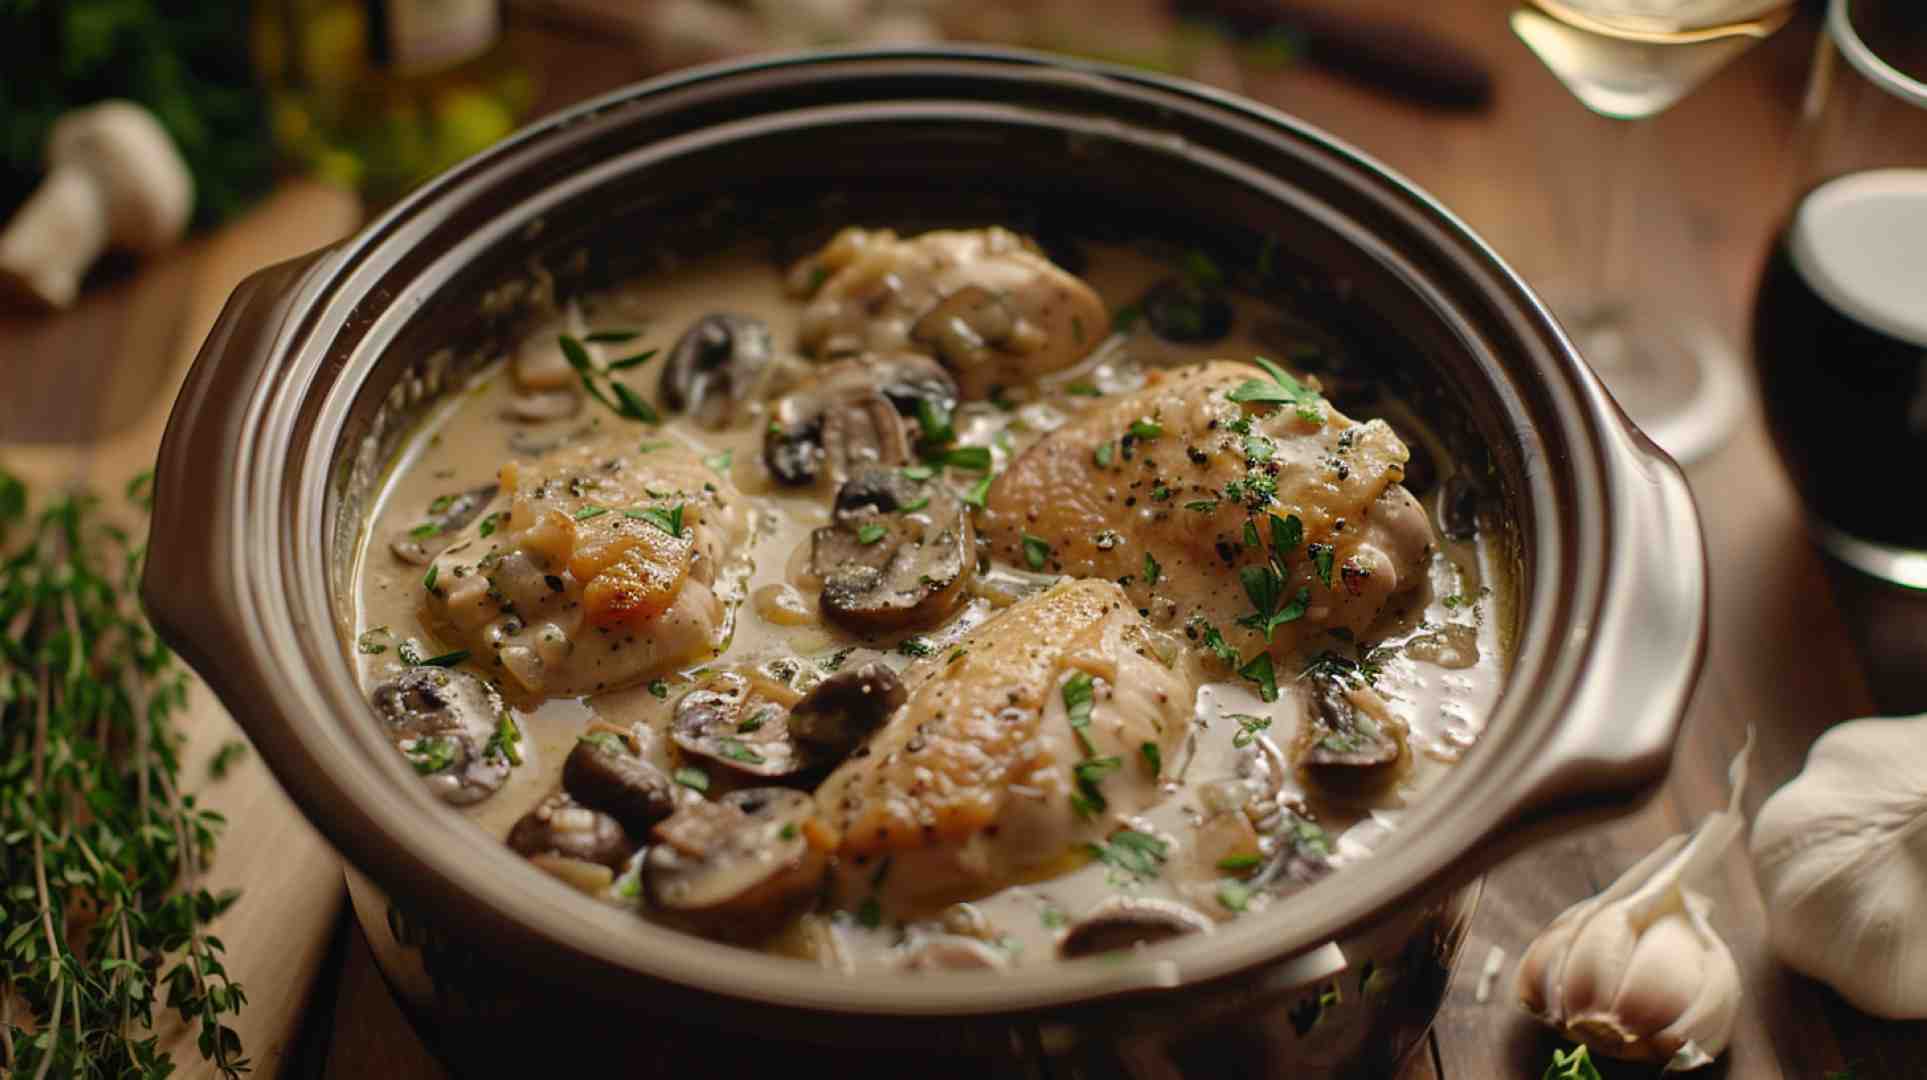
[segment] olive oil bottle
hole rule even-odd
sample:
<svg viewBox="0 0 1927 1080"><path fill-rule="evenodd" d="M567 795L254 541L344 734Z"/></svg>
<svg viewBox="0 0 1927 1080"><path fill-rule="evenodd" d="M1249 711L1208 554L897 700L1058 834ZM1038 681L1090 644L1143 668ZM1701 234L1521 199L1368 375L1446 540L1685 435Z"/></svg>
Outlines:
<svg viewBox="0 0 1927 1080"><path fill-rule="evenodd" d="M373 207L391 202L414 185L510 133L527 112L537 91L530 73L517 64L504 26L501 0L262 0L254 5L253 46L255 64L270 95L276 144L283 157L331 182L358 189Z"/></svg>

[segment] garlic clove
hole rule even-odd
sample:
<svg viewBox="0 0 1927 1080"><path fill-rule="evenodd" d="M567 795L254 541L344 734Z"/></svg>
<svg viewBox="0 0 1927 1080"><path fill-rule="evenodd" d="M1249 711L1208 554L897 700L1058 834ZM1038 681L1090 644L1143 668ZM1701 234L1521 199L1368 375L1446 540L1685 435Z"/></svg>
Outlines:
<svg viewBox="0 0 1927 1080"><path fill-rule="evenodd" d="M1751 739L1728 770L1733 785L1728 807L1709 815L1691 835L1671 837L1596 896L1573 906L1547 926L1527 949L1517 975L1521 1005L1540 1019L1605 1056L1641 1062L1665 1062L1669 1070L1695 1068L1712 1061L1729 1043L1737 1016L1741 987L1737 965L1708 918L1712 904L1696 888L1711 877L1719 860L1743 827L1739 808Z"/></svg>
<svg viewBox="0 0 1927 1080"><path fill-rule="evenodd" d="M1903 719L1874 718L1840 724L1815 741L1803 771L1771 796L1757 814L1750 846L1755 876L1767 904L1772 949L1788 966L1831 985L1859 1010L1893 1019L1927 1018L1927 926L1918 915L1927 905L1927 740L1927 716Z"/></svg>

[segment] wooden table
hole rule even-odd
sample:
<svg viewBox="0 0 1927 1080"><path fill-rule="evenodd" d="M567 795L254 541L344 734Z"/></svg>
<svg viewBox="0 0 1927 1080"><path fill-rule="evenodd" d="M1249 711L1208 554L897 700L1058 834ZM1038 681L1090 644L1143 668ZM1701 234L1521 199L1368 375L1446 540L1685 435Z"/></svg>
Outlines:
<svg viewBox="0 0 1927 1080"><path fill-rule="evenodd" d="M1877 690L1905 691L1901 680L1871 684L1854 638L1862 601L1839 592L1801 532L1796 504L1752 409L1742 429L1720 452L1689 469L1704 520L1713 582L1712 638L1707 665L1668 784L1646 808L1619 823L1569 836L1522 855L1492 874L1446 1008L1402 1080L1538 1078L1556 1043L1510 1005L1510 966L1538 926L1607 882L1665 837L1684 830L1726 801L1725 770L1750 725L1758 737L1748 811L1797 769L1811 740L1829 724L1874 712ZM15 389L0 404L0 455L53 476L88 468L106 486L150 453L163 409L138 410L141 397L162 403L228 287L245 270L324 242L350 227L353 209L321 189L297 187L179 256L111 287L121 291L50 332L48 323L0 320L0 377ZM1574 229L1546 176L1560 167L1582 166L1598 128L1504 29L1505 2L1472 0L1413 5L1399 0L1349 0L1350 8L1405 12L1477 51L1498 75L1498 100L1483 113L1427 112L1304 68L1245 76L1244 90L1355 142L1440 196L1535 281L1556 271ZM257 766L210 790L237 821L216 873L250 892L220 931L252 1000L241 1029L265 1076L426 1078L443 1076L398 1015L350 921L340 918L340 882L327 852ZM1698 305L1719 328L1741 341L1752 284L1775 215L1789 202L1787 138L1814 31L1798 23L1667 114L1652 133L1676 175L1684 264L1706 292ZM1714 921L1738 954L1748 991L1733 1049L1706 1077L1812 1080L1852 1063L1862 1079L1927 1077L1927 1024L1880 1023L1856 1013L1826 989L1779 968L1765 951L1763 907L1742 855L1729 858ZM135 398L133 427L78 448L15 447L31 420L33 438L98 422L114 395L73 396L28 373L55 346L88 364L110 354L110 387L141 375L135 364L163 364ZM548 35L542 48L559 58L591 56L595 62L551 62L550 98L561 101L639 76L638 64L617 46ZM202 694L195 745L212 748L233 729ZM1475 999L1479 970L1494 946L1506 950L1507 969L1490 1001ZM1927 630L1915 621L1899 637L1927 657ZM1606 1065L1607 1078L1649 1076L1652 1072ZM187 1045L182 1076L200 1075Z"/></svg>

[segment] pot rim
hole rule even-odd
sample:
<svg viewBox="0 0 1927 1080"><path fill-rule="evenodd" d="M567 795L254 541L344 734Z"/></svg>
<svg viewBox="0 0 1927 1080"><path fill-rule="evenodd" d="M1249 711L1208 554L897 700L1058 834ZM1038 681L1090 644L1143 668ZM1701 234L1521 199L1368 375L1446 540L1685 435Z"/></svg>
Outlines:
<svg viewBox="0 0 1927 1080"><path fill-rule="evenodd" d="M1524 836L1643 796L1663 775L1705 643L1705 554L1679 469L1633 430L1524 282L1458 218L1392 170L1321 130L1256 103L1180 80L1009 49L957 48L817 51L717 64L640 83L555 114L433 180L282 285L267 362L229 433L242 444L231 491L217 491L215 548L238 556L210 573L217 615L184 612L177 575L151 562L142 589L158 625L220 692L309 817L368 876L501 950L516 968L568 973L612 993L642 975L722 999L822 1012L919 1017L1006 1015L1249 975L1326 945L1420 895L1475 872L1474 851L1495 855ZM392 301L340 371L330 367L328 349L377 276L371 263L479 188L492 170L512 171L525 154L621 108L687 89L837 67L961 70L1155 100L1183 119L1233 126L1324 159L1420 228L1475 279L1458 287L1490 305L1543 380L1528 389L1489 371L1507 417L1527 416L1526 392L1557 419L1564 446L1550 449L1537 429L1516 430L1525 487L1516 497L1558 506L1557 476L1579 523L1534 513L1524 543L1536 566L1516 619L1523 632L1485 738L1423 798L1426 807L1450 807L1438 829L1400 828L1376 854L1252 917L1116 961L1068 963L996 974L827 978L814 966L724 946L639 920L528 869L521 858L431 797L366 725L306 722L307 714L355 715L366 709L339 635L326 560L329 467L357 390L374 366L382 325L406 321L412 306ZM207 534L185 528L187 462L194 403L172 417L157 482L156 540ZM1561 724L1564 715L1598 718L1628 693L1606 674L1636 666L1613 648L1647 656L1661 673L1642 690L1646 715L1610 732ZM1641 654L1635 604L1659 591L1666 612L1685 620ZM411 286L487 242L486 227L412 276ZM1406 284L1431 298L1441 318L1464 318L1459 305L1414 271ZM202 623L228 617L227 639L247 642L236 665ZM792 109L739 122L745 132L808 118ZM595 183L591 174L531 200L564 198ZM1652 567L1653 543L1679 554L1667 572ZM1017 117L1023 108L984 105L974 115ZM196 369L218 364L219 327ZM716 139L733 134L725 124L686 137ZM1291 182L1260 175L1250 181L1285 191ZM1169 138L1165 133L1109 132L1115 138ZM1390 247L1373 256L1412 268Z"/></svg>

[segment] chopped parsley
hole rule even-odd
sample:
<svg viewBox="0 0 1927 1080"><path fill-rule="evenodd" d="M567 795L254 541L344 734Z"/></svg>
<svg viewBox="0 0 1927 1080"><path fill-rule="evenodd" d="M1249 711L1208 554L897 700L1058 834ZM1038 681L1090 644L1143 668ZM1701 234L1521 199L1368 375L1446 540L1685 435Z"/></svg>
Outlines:
<svg viewBox="0 0 1927 1080"><path fill-rule="evenodd" d="M707 792L710 782L706 773L701 769L690 767L682 767L675 770L672 775L675 782L696 792Z"/></svg>
<svg viewBox="0 0 1927 1080"><path fill-rule="evenodd" d="M1140 756L1151 774L1155 778L1161 776L1162 770L1161 750L1157 743L1150 741L1143 741L1140 746Z"/></svg>
<svg viewBox="0 0 1927 1080"><path fill-rule="evenodd" d="M1131 422L1128 433L1143 441L1158 439L1165 432L1161 423L1149 417L1141 417Z"/></svg>
<svg viewBox="0 0 1927 1080"><path fill-rule="evenodd" d="M574 520L579 522L589 520L609 513L609 508L598 506L585 506L573 515Z"/></svg>
<svg viewBox="0 0 1927 1080"><path fill-rule="evenodd" d="M1073 766L1073 771L1080 782L1096 785L1121 767L1121 759L1116 756L1087 758Z"/></svg>
<svg viewBox="0 0 1927 1080"><path fill-rule="evenodd" d="M1329 588L1333 585L1333 572L1334 550L1332 544L1314 543L1307 546L1307 551L1311 558L1315 569L1321 581Z"/></svg>
<svg viewBox="0 0 1927 1080"><path fill-rule="evenodd" d="M1151 880L1158 876L1167 856L1168 844L1151 834L1125 829L1112 834L1105 842L1085 845L1085 850L1095 859L1112 868L1114 881L1138 882Z"/></svg>
<svg viewBox="0 0 1927 1080"><path fill-rule="evenodd" d="M445 668L452 667L468 659L470 655L470 651L463 649L458 649L422 660L420 664Z"/></svg>
<svg viewBox="0 0 1927 1080"><path fill-rule="evenodd" d="M726 737L720 740L719 749L723 757L736 762L748 764L764 764L766 759L740 741L733 738Z"/></svg>
<svg viewBox="0 0 1927 1080"><path fill-rule="evenodd" d="M453 764L458 746L453 736L435 735L418 739L409 747L404 750L404 754L418 774L425 775L443 771Z"/></svg>
<svg viewBox="0 0 1927 1080"><path fill-rule="evenodd" d="M1275 627L1301 619L1309 608L1310 590L1302 585L1292 597L1284 594L1285 582L1275 566L1268 564L1259 566L1248 566L1240 569L1240 580L1255 609L1253 614L1239 617L1238 624L1262 633L1268 642L1272 640Z"/></svg>
<svg viewBox="0 0 1927 1080"><path fill-rule="evenodd" d="M929 398L919 398L916 407L917 420L922 430L924 442L940 446L954 441L956 437L950 412L945 406Z"/></svg>
<svg viewBox="0 0 1927 1080"><path fill-rule="evenodd" d="M914 658L920 658L930 656L936 651L936 647L920 636L913 636L904 639L897 644L897 650L900 654Z"/></svg>
<svg viewBox="0 0 1927 1080"><path fill-rule="evenodd" d="M666 699L669 691L668 683L659 678L651 680L647 685L648 693L660 700Z"/></svg>
<svg viewBox="0 0 1927 1080"><path fill-rule="evenodd" d="M1144 556L1142 571L1147 585L1155 586L1162 577L1162 567L1148 550Z"/></svg>
<svg viewBox="0 0 1927 1080"><path fill-rule="evenodd" d="M478 535L485 538L492 535L497 529L497 524L502 515L499 511L484 517L480 522L478 528Z"/></svg>
<svg viewBox="0 0 1927 1080"><path fill-rule="evenodd" d="M626 518L646 521L673 537L682 538L684 530L684 504L679 504L665 511L660 508L653 507L623 511Z"/></svg>
<svg viewBox="0 0 1927 1080"><path fill-rule="evenodd" d="M721 475L727 475L733 463L733 449L727 449L719 453L705 457L703 461L711 470Z"/></svg>
<svg viewBox="0 0 1927 1080"><path fill-rule="evenodd" d="M1220 883L1217 893L1218 902L1228 910L1235 912L1244 912L1247 908L1251 894L1251 889L1243 883L1235 880L1225 880Z"/></svg>
<svg viewBox="0 0 1927 1080"><path fill-rule="evenodd" d="M770 706L765 706L737 723L737 732L742 733L749 733L761 729L771 719L776 715L777 710Z"/></svg>
<svg viewBox="0 0 1927 1080"><path fill-rule="evenodd" d="M1233 736L1232 743L1234 747L1243 748L1250 745L1256 738L1270 727L1272 722L1271 717L1234 713L1225 715L1225 719L1237 721L1240 729Z"/></svg>
<svg viewBox="0 0 1927 1080"><path fill-rule="evenodd" d="M1052 553L1050 545L1042 538L1026 533L1021 536L1022 549L1027 565L1033 570L1044 570Z"/></svg>
<svg viewBox="0 0 1927 1080"><path fill-rule="evenodd" d="M919 464L901 468L899 471L902 476L913 481L921 482L930 480L935 474L935 470L927 465Z"/></svg>
<svg viewBox="0 0 1927 1080"><path fill-rule="evenodd" d="M612 756L620 756L626 753L628 748L619 735L608 731L596 731L578 736L578 742L592 746L603 753Z"/></svg>
<svg viewBox="0 0 1927 1080"><path fill-rule="evenodd" d="M1570 1052L1555 1049L1551 1061L1541 1080L1602 1080L1601 1074L1591 1060L1588 1047L1582 1044Z"/></svg>
<svg viewBox="0 0 1927 1080"><path fill-rule="evenodd" d="M1048 929L1058 929L1068 924L1068 916L1062 909L1051 906L1043 909L1039 916L1041 925Z"/></svg>
<svg viewBox="0 0 1927 1080"><path fill-rule="evenodd" d="M1096 465L1101 468L1109 468L1114 460L1115 446L1114 442L1106 441L1098 446L1094 452L1094 460Z"/></svg>
<svg viewBox="0 0 1927 1080"><path fill-rule="evenodd" d="M357 638L357 648L360 653L368 655L378 655L387 652L388 646L379 639L388 636L389 632L385 625L367 630Z"/></svg>
<svg viewBox="0 0 1927 1080"><path fill-rule="evenodd" d="M1241 655L1226 642L1217 627L1201 621L1197 624L1201 630L1201 639L1205 647L1228 665L1235 667L1241 663Z"/></svg>
<svg viewBox="0 0 1927 1080"><path fill-rule="evenodd" d="M1219 504L1218 500L1202 499L1185 502L1184 508L1191 511L1209 513L1215 511Z"/></svg>
<svg viewBox="0 0 1927 1080"><path fill-rule="evenodd" d="M423 579L423 585L425 590L432 594L436 594L436 587L439 571L439 565L431 565Z"/></svg>
<svg viewBox="0 0 1927 1080"><path fill-rule="evenodd" d="M1278 695L1273 664L1269 653L1261 651L1239 669L1238 675L1256 684L1261 699L1267 703L1275 701Z"/></svg>
<svg viewBox="0 0 1927 1080"><path fill-rule="evenodd" d="M522 736L511 712L505 709L498 715L498 723L485 746L484 757L499 756L507 760L510 765L517 766L523 764L520 749Z"/></svg>
<svg viewBox="0 0 1927 1080"><path fill-rule="evenodd" d="M1248 853L1241 853L1224 857L1216 863L1217 869L1233 872L1240 872L1255 869L1262 861L1260 855Z"/></svg>
<svg viewBox="0 0 1927 1080"><path fill-rule="evenodd" d="M1091 383L1074 383L1065 387L1065 392L1073 396L1094 397L1103 396L1103 391ZM1081 327L1081 319L1078 323Z"/></svg>
<svg viewBox="0 0 1927 1080"><path fill-rule="evenodd" d="M428 512L432 514L439 514L444 513L451 508L457 496L453 494L444 494L435 498L428 507Z"/></svg>
<svg viewBox="0 0 1927 1080"><path fill-rule="evenodd" d="M872 896L865 899L858 909L856 916L858 922L864 927L874 929L881 925L882 919L881 907L876 897Z"/></svg>
<svg viewBox="0 0 1927 1080"><path fill-rule="evenodd" d="M993 474L986 473L969 489L961 497L962 501L967 504L979 508L986 507L988 492L994 478Z"/></svg>
<svg viewBox="0 0 1927 1080"><path fill-rule="evenodd" d="M1289 405L1294 407L1299 418L1308 423L1324 423L1323 399L1316 392L1264 357L1258 356L1253 360L1271 376L1271 381L1251 378L1234 388L1226 397L1232 402Z"/></svg>
<svg viewBox="0 0 1927 1080"><path fill-rule="evenodd" d="M857 539L859 543L867 546L877 543L886 535L888 530L881 525L870 523L860 527L857 532Z"/></svg>
<svg viewBox="0 0 1927 1080"><path fill-rule="evenodd" d="M993 459L990 448L982 446L962 446L945 449L927 458L934 463L967 471L986 471L991 468Z"/></svg>
<svg viewBox="0 0 1927 1080"><path fill-rule="evenodd" d="M897 512L907 514L922 510L929 506L931 499L927 496L920 496L919 498L898 508Z"/></svg>
<svg viewBox="0 0 1927 1080"><path fill-rule="evenodd" d="M435 522L425 522L410 529L407 534L411 539L420 540L429 539L441 533L443 526Z"/></svg>

